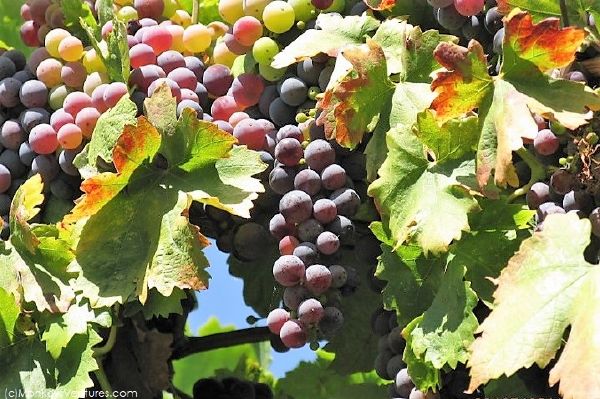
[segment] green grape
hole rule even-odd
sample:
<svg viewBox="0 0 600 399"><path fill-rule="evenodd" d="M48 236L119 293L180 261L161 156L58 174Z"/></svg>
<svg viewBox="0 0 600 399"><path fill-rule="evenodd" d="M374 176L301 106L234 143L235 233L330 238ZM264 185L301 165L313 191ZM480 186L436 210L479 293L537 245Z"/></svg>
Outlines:
<svg viewBox="0 0 600 399"><path fill-rule="evenodd" d="M263 20L266 28L275 33L283 33L291 29L295 21L295 12L291 5L281 0L276 0L266 6L263 12Z"/></svg>
<svg viewBox="0 0 600 399"><path fill-rule="evenodd" d="M121 20L127 22L139 19L138 14L136 9L130 6L126 6L122 8L117 12L117 17Z"/></svg>
<svg viewBox="0 0 600 399"><path fill-rule="evenodd" d="M245 54L239 56L235 59L231 68L231 71L234 77L236 77L244 73L256 73L256 62L253 57L249 54Z"/></svg>
<svg viewBox="0 0 600 399"><path fill-rule="evenodd" d="M56 110L62 108L64 101L66 97L71 91L64 85L60 85L51 89L49 93L49 97L48 102L51 109Z"/></svg>
<svg viewBox="0 0 600 399"><path fill-rule="evenodd" d="M292 7L295 13L295 17L296 21L306 22L316 17L316 9L313 5L310 0L288 0L288 2Z"/></svg>
<svg viewBox="0 0 600 399"><path fill-rule="evenodd" d="M252 49L252 55L256 61L260 64L270 65L273 60L275 56L279 51L278 44L272 39L268 37L262 37L255 42Z"/></svg>
<svg viewBox="0 0 600 399"><path fill-rule="evenodd" d="M327 13L334 12L339 12L341 13L345 8L346 1L344 0L334 0L331 6L325 10L323 11Z"/></svg>
<svg viewBox="0 0 600 399"><path fill-rule="evenodd" d="M243 0L243 10L245 15L254 17L262 21L262 15L265 8L270 2L272 0Z"/></svg>
<svg viewBox="0 0 600 399"><path fill-rule="evenodd" d="M273 82L278 81L286 72L287 68L278 69L274 68L267 64L259 64L259 73L265 80Z"/></svg>

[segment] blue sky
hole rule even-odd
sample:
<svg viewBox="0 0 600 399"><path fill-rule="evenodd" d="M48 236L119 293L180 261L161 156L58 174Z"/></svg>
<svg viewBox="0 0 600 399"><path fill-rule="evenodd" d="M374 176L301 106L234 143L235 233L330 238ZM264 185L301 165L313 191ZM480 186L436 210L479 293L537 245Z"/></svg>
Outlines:
<svg viewBox="0 0 600 399"><path fill-rule="evenodd" d="M210 288L197 294L199 308L190 314L189 321L191 331L197 331L210 316L216 316L222 324L228 325L232 324L239 328L249 328L246 318L251 315L256 315L254 311L244 303L242 291L243 287L243 280L232 276L228 273L227 254L220 252L213 241L211 246L206 249L205 253L211 266L208 270L212 277L210 281ZM294 349L282 354L272 351L273 359L270 371L277 377L282 377L288 371L294 369L301 360L312 360L316 358L315 353L307 346L301 349ZM261 320L256 325L261 326L266 325L265 320Z"/></svg>

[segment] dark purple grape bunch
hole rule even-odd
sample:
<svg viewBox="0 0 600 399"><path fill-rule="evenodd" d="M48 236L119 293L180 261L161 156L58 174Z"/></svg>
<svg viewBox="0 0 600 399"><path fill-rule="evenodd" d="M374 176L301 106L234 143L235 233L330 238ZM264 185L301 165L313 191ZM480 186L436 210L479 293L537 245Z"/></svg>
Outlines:
<svg viewBox="0 0 600 399"><path fill-rule="evenodd" d="M199 380L194 384L193 393L193 399L237 398L242 399L250 398L257 399L273 399L274 395L269 385L263 383L259 383L232 377L227 377L222 379L212 378L204 378Z"/></svg>
<svg viewBox="0 0 600 399"><path fill-rule="evenodd" d="M331 337L343 325L343 315L339 308L342 296L358 285L356 271L348 265L340 265L338 253L342 246L353 243L354 226L350 218L358 211L361 201L343 167L337 163L336 149L327 140L317 139L303 147L304 136L298 126L286 125L277 131L275 151L275 166L269 176L270 189L282 196L279 205L279 212L270 221L270 232L279 242L280 257L273 266L274 279L284 288L283 298L284 308L273 310L268 317L268 326L273 333L278 334L285 345L290 348L303 347L309 340L315 347L317 339Z"/></svg>

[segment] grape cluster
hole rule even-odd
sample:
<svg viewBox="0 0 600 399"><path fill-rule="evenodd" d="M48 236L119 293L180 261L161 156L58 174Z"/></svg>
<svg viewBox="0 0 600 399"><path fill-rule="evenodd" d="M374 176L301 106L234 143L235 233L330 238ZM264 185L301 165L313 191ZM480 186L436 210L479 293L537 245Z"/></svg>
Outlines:
<svg viewBox="0 0 600 399"><path fill-rule="evenodd" d="M193 399L272 399L274 396L272 390L267 384L248 381L233 377L227 377L222 379L212 378L206 378L198 380L194 385L193 390Z"/></svg>
<svg viewBox="0 0 600 399"><path fill-rule="evenodd" d="M24 21L21 27L20 32L21 38L24 44L30 47L38 47L43 46L46 36L50 30L57 28L64 28L64 17L63 10L61 9L59 0L28 0L21 6L20 13L21 17ZM90 0L84 0L93 9L94 3Z"/></svg>

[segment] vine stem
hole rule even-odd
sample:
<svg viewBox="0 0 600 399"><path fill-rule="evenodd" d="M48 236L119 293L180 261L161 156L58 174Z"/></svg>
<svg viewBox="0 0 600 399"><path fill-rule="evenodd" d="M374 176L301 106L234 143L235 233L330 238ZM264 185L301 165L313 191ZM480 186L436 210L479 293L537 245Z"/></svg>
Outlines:
<svg viewBox="0 0 600 399"><path fill-rule="evenodd" d="M97 358L104 356L110 352L114 346L116 342L117 335L117 331L118 327L115 319L110 328L109 335L105 345L101 346L102 347L93 348L94 356ZM119 311L119 304L115 304L115 314L118 315Z"/></svg>
<svg viewBox="0 0 600 399"><path fill-rule="evenodd" d="M522 148L516 151L521 158L527 164L531 171L531 176L529 182L524 186L515 190L508 198L507 201L510 202L514 201L517 198L527 193L533 184L541 180L546 177L546 167L540 163L534 155L529 152L524 148Z"/></svg>
<svg viewBox="0 0 600 399"><path fill-rule="evenodd" d="M193 0L192 20L193 25L198 23L199 15L199 1L201 0Z"/></svg>
<svg viewBox="0 0 600 399"><path fill-rule="evenodd" d="M104 368L101 359L99 359L97 363L98 363L98 369L94 372L102 391L107 392L108 394L107 398L113 398L112 392L112 387L110 383L104 370Z"/></svg>
<svg viewBox="0 0 600 399"><path fill-rule="evenodd" d="M563 26L566 27L570 25L568 17L568 12L565 0L559 0L560 7L561 13L561 17L563 22Z"/></svg>
<svg viewBox="0 0 600 399"><path fill-rule="evenodd" d="M196 353L248 343L256 343L270 340L272 334L267 327L252 327L249 328L199 337L188 337L182 344L175 348L171 357L172 360L180 359L189 355Z"/></svg>

